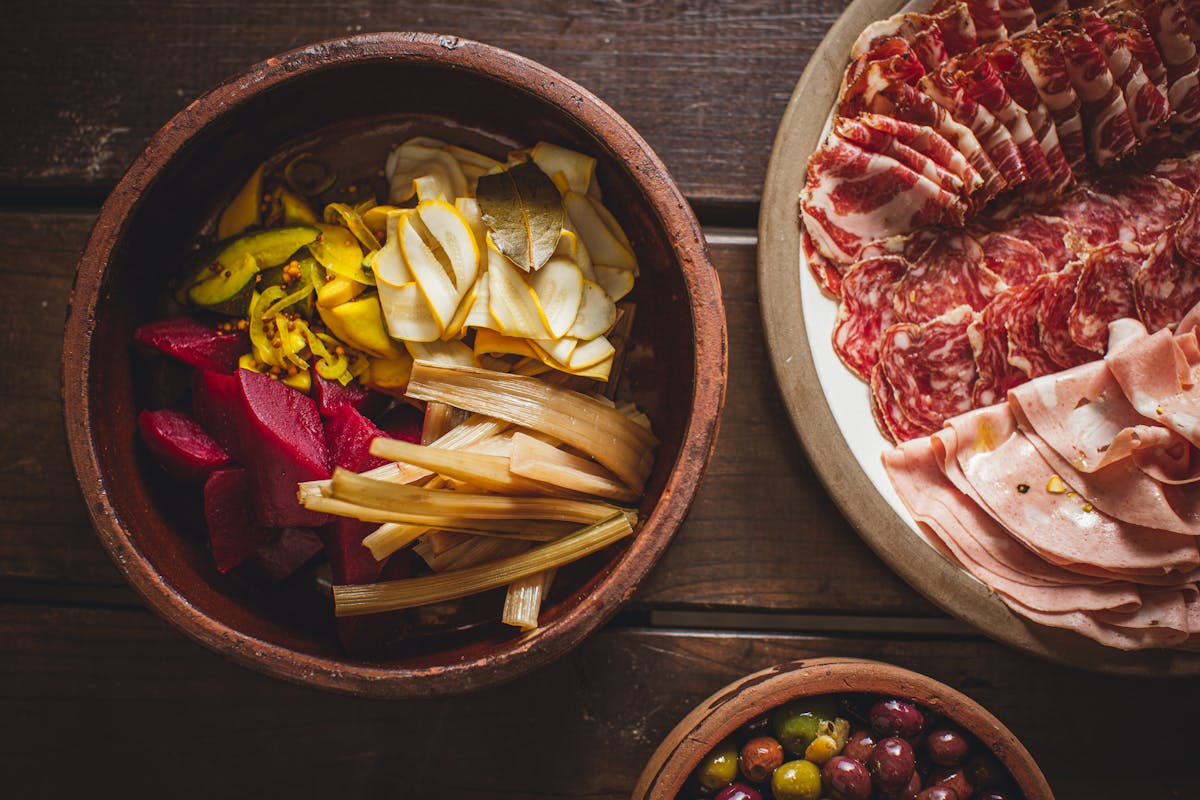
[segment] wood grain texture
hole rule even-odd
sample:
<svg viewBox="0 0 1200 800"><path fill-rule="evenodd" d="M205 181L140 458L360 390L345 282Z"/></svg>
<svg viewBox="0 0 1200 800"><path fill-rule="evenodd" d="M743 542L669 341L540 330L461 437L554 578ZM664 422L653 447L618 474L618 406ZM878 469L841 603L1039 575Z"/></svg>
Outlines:
<svg viewBox="0 0 1200 800"><path fill-rule="evenodd" d="M718 234L713 248L730 323L730 377L726 417L706 482L680 534L634 600L641 606L924 616L938 613L875 559L841 517L814 476L786 422L769 369L759 320L752 237ZM98 585L97 596L107 601L112 587L125 585L93 535L72 473L62 431L58 368L64 312L76 258L93 220L88 213L7 213L0 213L0 239L14 257L0 262L0 271L11 290L0 294L0 330L6 346L0 349L0 369L23 378L7 382L0 394L0 417L10 421L0 447L10 478L0 489L0 583L13 580Z"/></svg>
<svg viewBox="0 0 1200 800"><path fill-rule="evenodd" d="M424 30L476 39L537 59L593 91L632 123L666 163L687 195L702 204L743 206L742 216L749 224L759 193L776 124L803 64L843 5L835 0L786 3L751 1L538 0L489 6L485 14L475 2L399 3L365 0L320 4L291 0L263 4L208 0L184 3L89 3L72 0L58 4L20 3L8 11L0 33L0 107L8 111L0 123L0 185L14 198L33 191L90 190L93 198L113 184L146 141L167 119L217 82L269 56L311 42L369 31Z"/></svg>
<svg viewBox="0 0 1200 800"><path fill-rule="evenodd" d="M146 612L0 605L0 659L7 679L0 686L6 724L0 727L0 763L14 766L5 779L7 791L28 796L64 796L91 787L118 784L133 797L168 792L172 797L291 796L490 798L500 797L625 798L656 744L692 707L717 689L749 672L791 659L829 655L874 658L928 674L982 703L1024 741L1060 798L1196 797L1200 787L1190 756L1191 715L1161 712L1196 707L1200 691L1195 682L1148 682L1095 676L1055 667L982 640L921 641L752 635L732 637L674 631L607 630L561 661L507 686L448 700L387 703L346 698L291 686L241 669L194 645ZM1129 756L1144 747L1143 733L1153 741L1154 766Z"/></svg>

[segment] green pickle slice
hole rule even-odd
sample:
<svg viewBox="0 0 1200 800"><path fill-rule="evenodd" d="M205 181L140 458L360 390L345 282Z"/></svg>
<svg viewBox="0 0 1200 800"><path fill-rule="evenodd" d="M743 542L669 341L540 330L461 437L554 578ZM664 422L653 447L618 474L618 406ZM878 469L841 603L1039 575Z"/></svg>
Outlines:
<svg viewBox="0 0 1200 800"><path fill-rule="evenodd" d="M187 298L192 304L215 312L239 316L245 314L248 301L254 287L254 278L262 270L283 264L299 249L315 241L320 233L319 229L307 225L265 230L238 237L222 247L214 258L205 260L195 272L188 284Z"/></svg>

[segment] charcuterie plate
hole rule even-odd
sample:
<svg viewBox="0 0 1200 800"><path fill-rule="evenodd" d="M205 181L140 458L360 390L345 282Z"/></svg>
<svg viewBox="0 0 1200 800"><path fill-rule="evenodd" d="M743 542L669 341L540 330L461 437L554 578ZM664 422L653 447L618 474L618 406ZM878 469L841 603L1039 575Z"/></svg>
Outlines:
<svg viewBox="0 0 1200 800"><path fill-rule="evenodd" d="M837 310L837 301L822 293L804 259L799 221L799 193L804 184L808 159L823 138L853 42L867 25L904 9L903 0L855 0L837 21L812 56L791 97L778 130L768 170L759 225L758 269L762 315L774 371L788 414L813 467L840 509L871 548L903 579L946 612L1003 643L1056 662L1114 674L1166 676L1200 675L1200 654L1174 650L1118 651L1070 632L1037 625L1016 615L989 589L933 548L896 495L879 460L888 444L873 422L868 387L842 365L829 340Z"/></svg>

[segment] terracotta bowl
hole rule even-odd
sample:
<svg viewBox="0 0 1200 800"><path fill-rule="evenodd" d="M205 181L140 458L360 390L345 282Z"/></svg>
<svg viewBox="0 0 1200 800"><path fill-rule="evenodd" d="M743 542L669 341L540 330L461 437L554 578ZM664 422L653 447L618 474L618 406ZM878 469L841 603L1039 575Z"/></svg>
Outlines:
<svg viewBox="0 0 1200 800"><path fill-rule="evenodd" d="M756 672L724 687L695 708L668 735L654 753L640 777L633 795L634 800L673 800L704 757L741 726L790 701L823 694L866 693L906 699L958 723L988 747L1010 773L1027 800L1053 800L1053 793L1033 758L1016 737L986 709L959 692L928 677L889 664L850 658L826 658L789 662Z"/></svg>
<svg viewBox="0 0 1200 800"><path fill-rule="evenodd" d="M195 640L244 665L295 682L360 695L411 697L457 692L505 681L561 656L606 620L628 599L668 545L689 508L714 444L724 393L727 342L719 285L699 224L662 163L629 124L589 92L545 67L500 49L452 37L417 33L379 33L317 44L270 58L217 87L181 111L154 136L105 203L80 262L65 334L63 389L65 420L75 468L99 537L120 569L155 610ZM207 549L198 503L184 497L158 472L137 440L134 417L162 387L130 345L133 328L157 315L172 269L259 162L311 150L332 162L342 176L375 175L390 144L421 133L499 152L545 139L597 156L599 178L606 200L634 243L643 270L632 299L638 304L632 346L622 373L621 393L645 407L661 440L635 538L560 573L536 634L520 637L498 622L499 611L459 632L417 637L397 654L372 660L349 658L338 645L328 601L311 590L265 589L248 580L218 574Z"/></svg>

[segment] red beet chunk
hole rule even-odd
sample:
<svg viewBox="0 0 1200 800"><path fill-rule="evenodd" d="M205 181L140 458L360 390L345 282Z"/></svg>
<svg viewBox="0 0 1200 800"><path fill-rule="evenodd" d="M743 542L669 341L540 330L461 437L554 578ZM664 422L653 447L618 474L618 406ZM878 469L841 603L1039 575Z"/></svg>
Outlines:
<svg viewBox="0 0 1200 800"><path fill-rule="evenodd" d="M385 613L336 618L339 639L348 655L365 657L379 654L404 637L409 627L407 611L396 611ZM386 562L377 580L396 580L412 577L412 555L410 551L402 551L392 555ZM330 555L332 563L333 557L332 550Z"/></svg>
<svg viewBox="0 0 1200 800"><path fill-rule="evenodd" d="M377 422L379 428L392 438L420 444L421 442L424 419L424 412L406 403L400 403Z"/></svg>
<svg viewBox="0 0 1200 800"><path fill-rule="evenodd" d="M149 411L144 409L138 416L138 426L143 440L162 468L176 480L193 485L202 485L213 471L232 463L229 454L220 444L207 434L193 418L182 412L171 410Z"/></svg>
<svg viewBox="0 0 1200 800"><path fill-rule="evenodd" d="M257 561L268 578L275 581L285 580L310 561L323 549L324 545L318 533L312 529L290 527L278 532L277 536L257 550Z"/></svg>
<svg viewBox="0 0 1200 800"><path fill-rule="evenodd" d="M325 439L333 465L357 472L363 472L387 463L385 459L372 456L369 452L371 441L378 437L392 438L351 406L341 406L335 414L325 421Z"/></svg>
<svg viewBox="0 0 1200 800"><path fill-rule="evenodd" d="M197 369L193 374L192 389L192 411L200 426L206 431L239 462L245 462L236 427L239 406L237 382L234 376L210 370Z"/></svg>
<svg viewBox="0 0 1200 800"><path fill-rule="evenodd" d="M249 339L245 332L223 332L189 317L150 322L139 327L134 333L134 339L139 343L156 349L195 367L230 374L237 368L239 356L249 351Z"/></svg>
<svg viewBox="0 0 1200 800"><path fill-rule="evenodd" d="M330 461L324 438L324 432L315 402L307 396L262 374L240 368L236 374L238 397L236 430L255 496L258 519L269 527L317 527L329 521L329 516L304 509L296 498L298 482L328 478Z"/></svg>
<svg viewBox="0 0 1200 800"><path fill-rule="evenodd" d="M273 532L258 522L253 508L250 485L246 470L239 468L214 471L209 477L204 488L204 510L209 532L212 552L218 569L223 575L256 553L258 549L270 539Z"/></svg>
<svg viewBox="0 0 1200 800"><path fill-rule="evenodd" d="M329 559L333 581L337 585L371 583L377 580L387 562L376 560L370 551L362 544L362 540L378 526L347 518L339 518L320 530Z"/></svg>
<svg viewBox="0 0 1200 800"><path fill-rule="evenodd" d="M373 418L384 411L391 401L390 396L368 389L355 380L344 386L340 382L327 380L314 373L314 397L318 405L318 410L323 417L332 417L341 407L348 406L369 418Z"/></svg>

